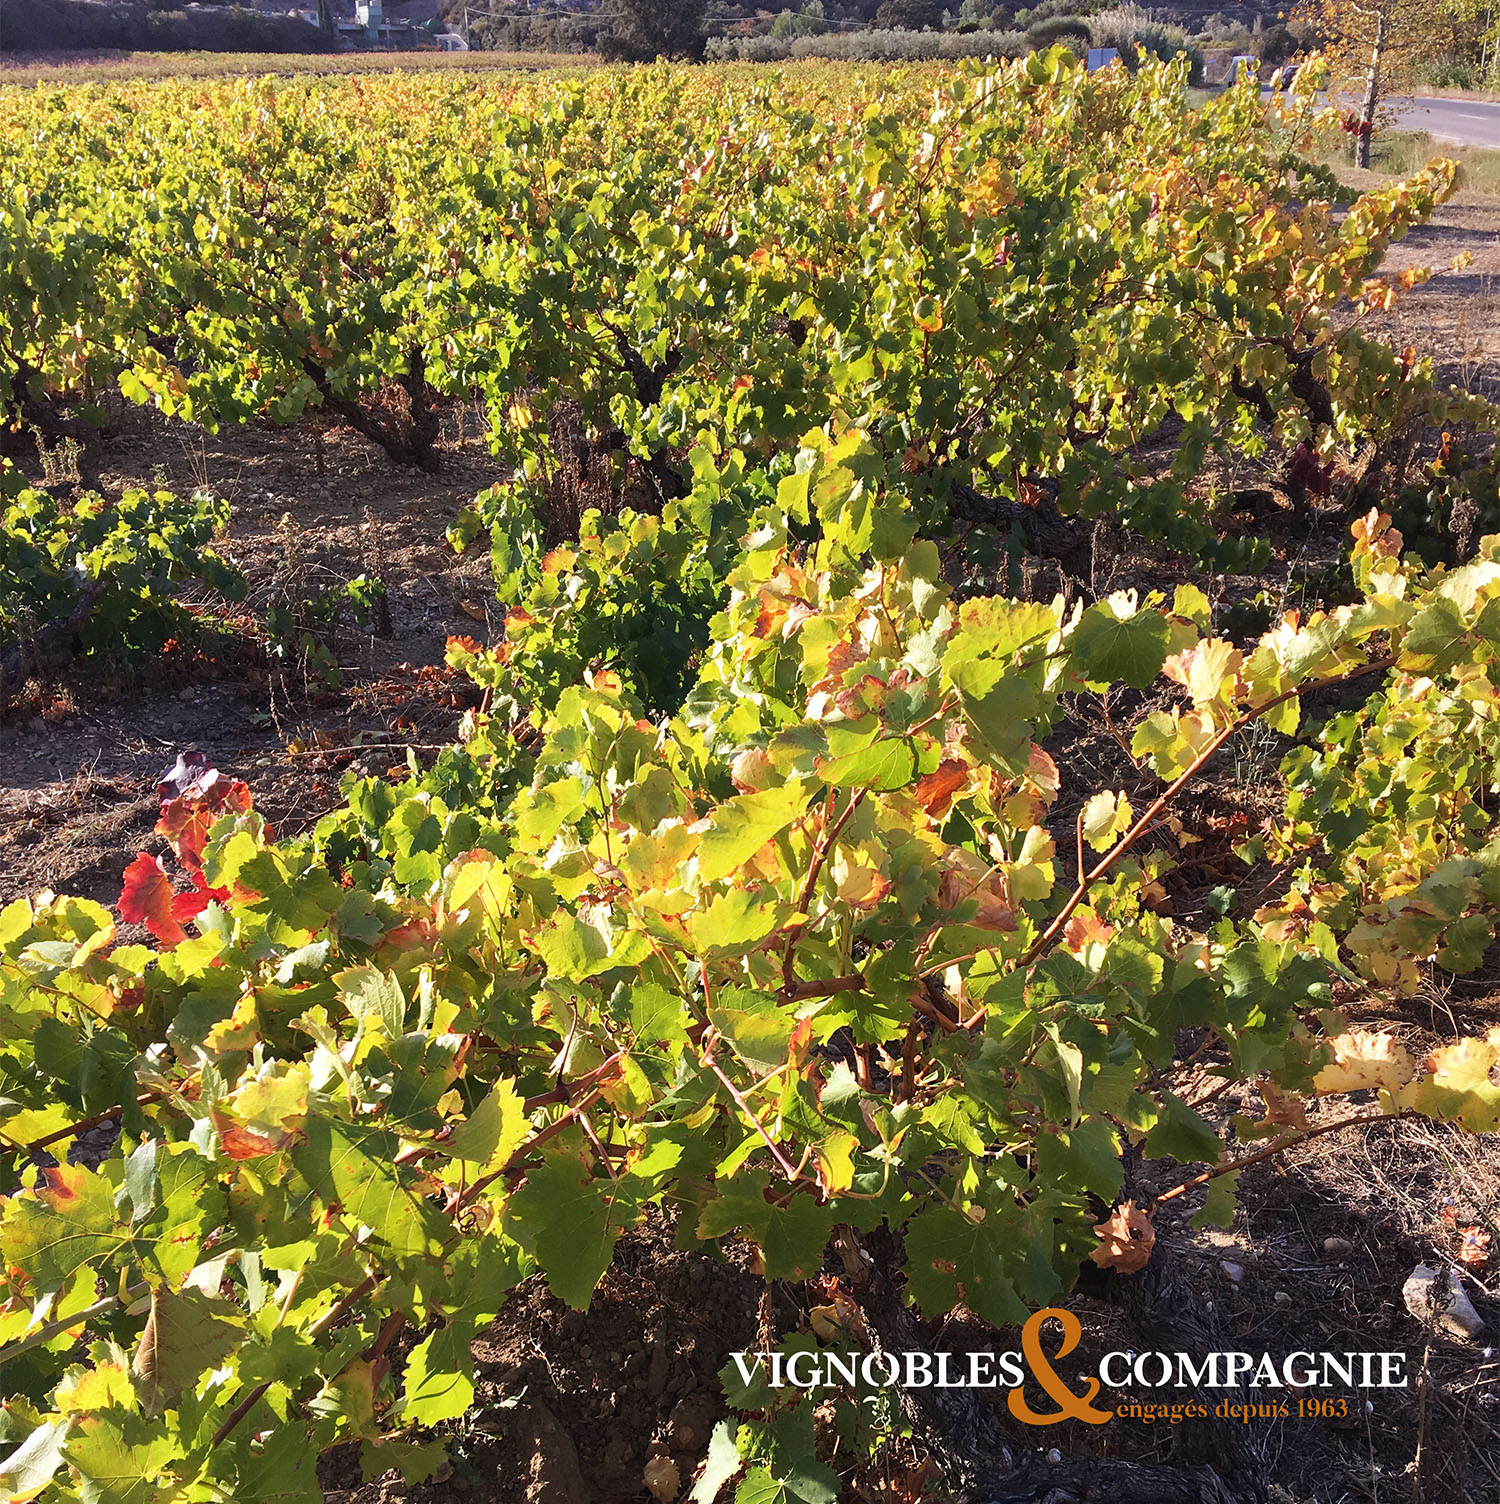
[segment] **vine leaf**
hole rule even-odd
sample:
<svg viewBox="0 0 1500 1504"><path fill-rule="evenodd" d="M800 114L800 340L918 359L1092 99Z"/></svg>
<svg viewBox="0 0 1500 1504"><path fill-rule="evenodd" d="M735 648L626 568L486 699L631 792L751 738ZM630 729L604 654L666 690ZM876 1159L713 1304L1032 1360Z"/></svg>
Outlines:
<svg viewBox="0 0 1500 1504"><path fill-rule="evenodd" d="M739 1470L741 1463L735 1436L735 1428L725 1421L720 1421L715 1426L709 1442L708 1451L690 1496L690 1504L713 1504L722 1488Z"/></svg>
<svg viewBox="0 0 1500 1504"><path fill-rule="evenodd" d="M941 818L951 806L954 795L968 783L971 771L967 764L959 760L944 758L934 771L919 778L912 790L912 796L932 818Z"/></svg>
<svg viewBox="0 0 1500 1504"><path fill-rule="evenodd" d="M733 873L801 814L805 806L805 792L801 779L793 779L782 786L732 798L719 805L709 817L701 838L698 858L700 879L705 882L719 881Z"/></svg>
<svg viewBox="0 0 1500 1504"><path fill-rule="evenodd" d="M306 1122L303 1141L293 1150L292 1159L319 1201L357 1225L365 1226L398 1254L418 1255L435 1253L442 1245L446 1225L405 1180L394 1162L399 1143L395 1135L316 1115Z"/></svg>
<svg viewBox="0 0 1500 1504"><path fill-rule="evenodd" d="M85 1504L157 1504L162 1495L156 1483L162 1472L181 1455L172 1435L159 1431L151 1431L136 1417L119 1411L81 1418L66 1444L65 1455L81 1476L80 1496Z"/></svg>
<svg viewBox="0 0 1500 1504"><path fill-rule="evenodd" d="M80 1267L88 1266L102 1268L127 1235L118 1222L113 1188L104 1177L81 1165L61 1165L45 1169L43 1183L33 1196L19 1196L12 1201L0 1225L0 1244L6 1263L22 1270L41 1290L59 1290Z"/></svg>
<svg viewBox="0 0 1500 1504"><path fill-rule="evenodd" d="M160 942L169 947L175 947L188 939L187 934L174 911L174 891L160 860L141 852L125 870L118 904L121 915L127 922L143 924Z"/></svg>
<svg viewBox="0 0 1500 1504"><path fill-rule="evenodd" d="M503 1165L522 1144L530 1132L523 1101L510 1081L504 1080L497 1083L468 1117L454 1129L446 1147L456 1158L480 1163L484 1167Z"/></svg>
<svg viewBox="0 0 1500 1504"><path fill-rule="evenodd" d="M6 1504L26 1504L44 1489L63 1462L63 1451L70 1429L69 1421L65 1420L41 1424L0 1462L0 1499Z"/></svg>
<svg viewBox="0 0 1500 1504"><path fill-rule="evenodd" d="M778 1006L773 997L743 989L735 989L724 994L723 1004L711 1010L710 1017L716 1029L738 1058L758 1074L767 1074L784 1064L799 1021L790 1010Z"/></svg>
<svg viewBox="0 0 1500 1504"><path fill-rule="evenodd" d="M534 946L552 975L572 981L580 981L616 967L638 965L650 952L650 940L640 931L615 933L603 917L592 923L561 910L550 924L535 937Z"/></svg>
<svg viewBox="0 0 1500 1504"><path fill-rule="evenodd" d="M1192 1225L1199 1229L1211 1226L1228 1227L1233 1223L1236 1207L1240 1171L1235 1171L1216 1177L1208 1182L1204 1202L1192 1219Z"/></svg>
<svg viewBox="0 0 1500 1504"><path fill-rule="evenodd" d="M1219 1137L1203 1117L1170 1092L1162 1091L1160 1116L1146 1138L1145 1151L1151 1157L1170 1157L1180 1163L1200 1163L1216 1164L1221 1157L1223 1145Z"/></svg>
<svg viewBox="0 0 1500 1504"><path fill-rule="evenodd" d="M472 1334L466 1322L451 1322L425 1338L412 1352L407 1361L402 1407L402 1416L419 1425L431 1425L460 1416L471 1406L474 1396L473 1361L469 1345Z"/></svg>
<svg viewBox="0 0 1500 1504"><path fill-rule="evenodd" d="M784 1208L766 1203L769 1214L759 1240L761 1245L766 1279L804 1280L812 1277L817 1271L833 1227L832 1213L808 1195L794 1195Z"/></svg>
<svg viewBox="0 0 1500 1504"><path fill-rule="evenodd" d="M1430 675L1452 667L1462 654L1467 627L1462 610L1452 599L1437 594L1414 614L1401 641L1400 667Z"/></svg>
<svg viewBox="0 0 1500 1504"><path fill-rule="evenodd" d="M895 739L877 740L867 746L817 764L818 774L831 786L868 788L879 792L903 787L912 781L916 767L916 757L909 742Z"/></svg>
<svg viewBox="0 0 1500 1504"><path fill-rule="evenodd" d="M1090 685L1105 687L1118 681L1138 690L1149 686L1163 667L1171 642L1170 624L1156 611L1137 611L1135 592L1118 592L1084 611L1069 641L1074 664Z"/></svg>
<svg viewBox="0 0 1500 1504"><path fill-rule="evenodd" d="M1470 1037L1436 1049L1423 1061L1424 1076L1407 1086L1395 1096L1398 1103L1439 1119L1457 1121L1472 1133L1493 1132L1500 1123L1500 1088L1490 1079L1500 1053L1500 1031L1492 1030L1486 1041Z"/></svg>
<svg viewBox="0 0 1500 1504"><path fill-rule="evenodd" d="M625 1195L607 1198L579 1159L564 1152L546 1156L528 1175L524 1184L510 1196L505 1209L505 1230L538 1261L554 1294L576 1310L587 1310L595 1288L610 1263L619 1234L635 1220L636 1205Z"/></svg>
<svg viewBox="0 0 1500 1504"><path fill-rule="evenodd" d="M1394 1091L1406 1085L1416 1073L1416 1067L1411 1055L1392 1035L1371 1031L1355 1030L1336 1036L1331 1042L1332 1060L1319 1071L1314 1079L1314 1088L1319 1094L1340 1093L1364 1089L1383 1088Z"/></svg>
<svg viewBox="0 0 1500 1504"><path fill-rule="evenodd" d="M1082 831L1085 839L1096 852L1103 852L1131 826L1134 814L1130 801L1123 791L1116 793L1106 790L1094 794L1084 804L1082 814Z"/></svg>
<svg viewBox="0 0 1500 1504"><path fill-rule="evenodd" d="M237 1347L244 1334L243 1321L235 1304L204 1295L201 1291L189 1288L177 1294L159 1286L152 1289L150 1311L131 1364L147 1413L155 1413L208 1370L215 1368Z"/></svg>
<svg viewBox="0 0 1500 1504"><path fill-rule="evenodd" d="M396 977L373 966L360 966L337 973L333 979L350 1014L361 1022L361 1034L376 1032L372 1026L378 1021L379 1029L388 1040L399 1039L403 1033L406 1003L399 981Z"/></svg>
<svg viewBox="0 0 1500 1504"><path fill-rule="evenodd" d="M906 1227L905 1239L911 1289L925 1315L941 1316L964 1304L995 1326L1022 1325L1030 1313L1003 1270L1003 1258L1009 1252L1007 1230L997 1230L992 1219L976 1222L954 1207L938 1206L919 1213Z"/></svg>
<svg viewBox="0 0 1500 1504"><path fill-rule="evenodd" d="M949 673L968 721L1005 770L1020 776L1030 767L1031 721L1042 705L1037 690L1029 681L1014 673L1007 662L972 658L952 666Z"/></svg>
<svg viewBox="0 0 1500 1504"><path fill-rule="evenodd" d="M1103 1222L1094 1226L1093 1231L1101 1242L1090 1254L1091 1260L1102 1268L1113 1269L1122 1274L1138 1273L1149 1261L1157 1237L1150 1216L1128 1199Z"/></svg>

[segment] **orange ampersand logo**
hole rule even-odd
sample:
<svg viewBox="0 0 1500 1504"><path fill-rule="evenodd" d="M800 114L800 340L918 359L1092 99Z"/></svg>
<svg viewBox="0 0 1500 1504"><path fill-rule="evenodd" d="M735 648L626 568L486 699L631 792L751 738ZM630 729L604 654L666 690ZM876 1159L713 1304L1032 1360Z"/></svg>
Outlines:
<svg viewBox="0 0 1500 1504"><path fill-rule="evenodd" d="M1030 1315L1022 1329L1022 1348L1024 1356L1034 1375L1048 1395L1061 1407L1057 1412L1045 1414L1032 1410L1019 1387L1010 1391L1007 1404L1013 1416L1030 1425L1050 1425L1072 1417L1093 1424L1102 1424L1113 1418L1115 1412L1096 1409L1091 1404L1101 1388L1098 1377L1089 1377L1085 1382L1085 1391L1081 1396L1071 1391L1040 1346L1040 1328L1045 1319L1056 1318L1063 1328L1063 1336L1056 1357L1061 1358L1072 1352L1080 1340L1082 1330L1080 1320L1070 1312L1056 1308L1047 1308Z"/></svg>

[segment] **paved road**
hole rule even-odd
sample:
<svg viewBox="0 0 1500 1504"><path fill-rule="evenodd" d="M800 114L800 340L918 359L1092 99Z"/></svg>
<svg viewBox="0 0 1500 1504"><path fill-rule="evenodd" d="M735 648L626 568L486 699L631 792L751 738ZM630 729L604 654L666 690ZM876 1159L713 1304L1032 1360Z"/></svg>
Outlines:
<svg viewBox="0 0 1500 1504"><path fill-rule="evenodd" d="M1391 123L1394 129L1412 132L1427 132L1436 140L1455 145L1500 150L1500 103L1458 98L1417 97L1402 105ZM1351 108L1357 107L1357 101L1351 97L1347 101ZM1319 102L1326 102L1327 96L1320 93ZM1268 97L1270 92L1268 88L1262 91Z"/></svg>
<svg viewBox="0 0 1500 1504"><path fill-rule="evenodd" d="M1484 148L1500 149L1500 103L1447 98L1417 98L1401 112L1394 128L1410 131L1426 131L1436 139L1452 144Z"/></svg>

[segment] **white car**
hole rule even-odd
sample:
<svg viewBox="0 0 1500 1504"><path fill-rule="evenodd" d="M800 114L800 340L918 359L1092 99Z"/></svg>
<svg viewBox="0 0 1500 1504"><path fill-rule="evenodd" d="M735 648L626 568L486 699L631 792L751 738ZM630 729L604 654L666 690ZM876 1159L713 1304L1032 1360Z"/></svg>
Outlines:
<svg viewBox="0 0 1500 1504"><path fill-rule="evenodd" d="M1259 70L1259 59L1253 55L1242 54L1232 57L1224 79L1224 84L1226 88L1231 86L1239 80L1242 67L1253 70Z"/></svg>

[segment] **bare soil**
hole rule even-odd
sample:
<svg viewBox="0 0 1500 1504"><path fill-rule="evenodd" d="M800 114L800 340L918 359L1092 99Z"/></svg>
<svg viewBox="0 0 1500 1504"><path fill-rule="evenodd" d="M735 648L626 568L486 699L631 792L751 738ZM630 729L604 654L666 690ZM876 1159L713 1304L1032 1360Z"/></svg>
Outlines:
<svg viewBox="0 0 1500 1504"><path fill-rule="evenodd" d="M80 665L0 708L0 901L48 887L111 902L118 896L120 873L138 849L153 850L157 776L182 750L199 749L217 766L252 783L258 808L285 834L307 827L337 801L339 774L357 763L369 771L403 761L406 745L431 746L448 741L473 689L442 666L449 635L487 635L497 605L483 548L461 561L445 543L445 529L478 491L501 477L473 411L448 412L439 475L395 467L351 430L244 428L213 435L139 411L127 412L106 448L100 483L107 495L128 488L214 491L232 501L232 522L216 550L239 566L249 582L247 599L235 607L202 603L231 620L231 636L198 649L188 643L147 664L96 670ZM324 586L347 581L366 571L387 582L390 635L345 626L332 643L338 666L338 684L275 656L249 625L273 593L307 599Z"/></svg>
<svg viewBox="0 0 1500 1504"><path fill-rule="evenodd" d="M1412 267L1429 268L1434 279L1404 295L1389 314L1370 320L1371 326L1402 345L1414 345L1420 354L1432 357L1439 380L1456 384L1493 400L1500 398L1500 198L1464 191L1438 209L1429 223L1414 229L1392 248L1381 270L1382 275ZM1340 173L1351 185L1362 189L1380 180L1373 174L1347 168ZM1459 257L1470 257L1467 265L1455 268L1452 263Z"/></svg>
<svg viewBox="0 0 1500 1504"><path fill-rule="evenodd" d="M305 828L335 804L345 768L382 769L448 741L473 692L440 666L448 635L488 636L498 611L482 546L461 560L445 546L444 530L477 490L502 478L473 411L448 411L439 474L398 470L351 432L249 428L212 436L132 411L105 450L104 486L210 487L232 499L234 520L221 546L251 582L244 622L276 591L377 572L389 587L390 636L348 631L335 643L341 681L334 687L280 668L248 625L209 653L190 646L142 668L103 672L76 666L0 710L0 902L50 886L112 903L135 851L161 849L153 834L158 774L189 748L252 785L257 805L285 833ZM1177 1424L1122 1418L1102 1428L1072 1422L1017 1438L1022 1444L1146 1459L1238 1458L1277 1504L1498 1504L1500 1492L1500 1355L1500 1259L1459 1273L1489 1329L1474 1343L1437 1337L1405 1312L1400 1288L1416 1263L1458 1269L1456 1220L1500 1234L1500 1141L1417 1124L1385 1124L1335 1134L1244 1174L1236 1223L1228 1232L1193 1230L1191 1195L1164 1208L1153 1265L1170 1304L1218 1346L1261 1351L1399 1349L1408 1355L1409 1388L1351 1395L1346 1416ZM451 1464L429 1485L363 1479L356 1453L327 1458L323 1483L336 1503L649 1504L642 1470L653 1456L670 1456L686 1490L725 1406L717 1376L733 1350L760 1346L806 1321L807 1291L779 1286L764 1298L741 1247L726 1262L673 1249L670 1227L657 1220L626 1239L587 1316L565 1310L537 1280L524 1286L475 1348L479 1380L475 1409L448 1430ZM1500 397L1500 201L1464 195L1394 249L1390 267L1474 259L1407 295L1384 323L1390 334L1435 357L1444 376ZM1418 1050L1462 1025L1500 1023L1500 964L1387 1009L1381 1018ZM1153 1346L1153 1306L1118 1280L1085 1280L1068 1303L1084 1317L1087 1354ZM904 1444L882 1459L852 1500L921 1498L919 1456ZM1011 1349L1018 1339L959 1313L933 1336L937 1347ZM1202 812L1206 840L1256 800L1243 769ZM1107 585L1153 584L1161 559L1111 557ZM1182 912L1219 880L1211 839L1198 874L1169 893ZM1141 1200L1174 1183L1172 1165L1133 1168ZM1223 1126L1257 1106L1247 1093L1226 1092L1211 1103ZM1100 731L1077 749L1077 756L1114 769L1113 742Z"/></svg>

